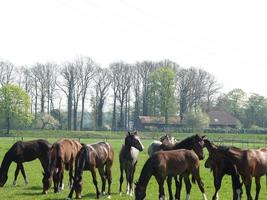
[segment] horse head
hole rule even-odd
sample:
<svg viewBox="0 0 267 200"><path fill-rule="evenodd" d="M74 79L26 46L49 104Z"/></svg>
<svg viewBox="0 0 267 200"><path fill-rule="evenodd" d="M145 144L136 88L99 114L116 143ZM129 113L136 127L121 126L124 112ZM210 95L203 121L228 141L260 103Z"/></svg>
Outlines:
<svg viewBox="0 0 267 200"><path fill-rule="evenodd" d="M43 185L43 194L47 194L48 189L50 188L52 183L52 179L49 172L43 172L43 177L42 181Z"/></svg>
<svg viewBox="0 0 267 200"><path fill-rule="evenodd" d="M143 151L144 149L144 147L138 135L137 136L137 132L133 132L133 133L128 132L128 133L125 139L125 145L129 147L134 147L140 151Z"/></svg>
<svg viewBox="0 0 267 200"><path fill-rule="evenodd" d="M83 196L81 195L82 189L82 184L83 186L82 180L82 176L76 176L71 178L73 178L73 188L75 192L76 196L76 199L79 199Z"/></svg>
<svg viewBox="0 0 267 200"><path fill-rule="evenodd" d="M2 170L2 168L0 168L0 187L3 187L5 184L8 178L7 173Z"/></svg>
<svg viewBox="0 0 267 200"><path fill-rule="evenodd" d="M135 184L135 200L144 200L146 196L146 192L145 189L146 191L145 187L141 186L138 182L136 183Z"/></svg>
<svg viewBox="0 0 267 200"><path fill-rule="evenodd" d="M203 160L205 156L204 155L203 151L204 145L204 140L205 136L200 136L197 134L195 135L190 137L189 140L191 140L192 148L194 151L198 156L200 160Z"/></svg>

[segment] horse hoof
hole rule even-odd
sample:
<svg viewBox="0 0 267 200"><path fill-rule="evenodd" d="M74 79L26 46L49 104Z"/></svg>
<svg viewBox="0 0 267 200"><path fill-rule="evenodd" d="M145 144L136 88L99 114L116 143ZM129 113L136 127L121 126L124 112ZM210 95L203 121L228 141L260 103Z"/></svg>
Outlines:
<svg viewBox="0 0 267 200"><path fill-rule="evenodd" d="M105 196L106 195L105 191L101 193L103 194L101 195Z"/></svg>
<svg viewBox="0 0 267 200"><path fill-rule="evenodd" d="M15 182L14 180L12 185L15 186L17 185L16 180Z"/></svg>
<svg viewBox="0 0 267 200"><path fill-rule="evenodd" d="M122 193L120 191L119 195L122 196Z"/></svg>
<svg viewBox="0 0 267 200"><path fill-rule="evenodd" d="M106 198L111 199L111 195L107 195L109 196Z"/></svg>

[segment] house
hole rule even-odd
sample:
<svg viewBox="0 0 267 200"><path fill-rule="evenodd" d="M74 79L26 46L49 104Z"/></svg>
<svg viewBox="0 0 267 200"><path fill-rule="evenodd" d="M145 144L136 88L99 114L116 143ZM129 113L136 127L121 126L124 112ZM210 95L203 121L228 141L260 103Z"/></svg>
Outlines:
<svg viewBox="0 0 267 200"><path fill-rule="evenodd" d="M145 129L151 129L155 128L160 130L165 128L172 129L182 128L185 127L185 123L181 122L179 117L173 116L175 117L169 117L168 120L168 124L165 124L165 119L164 117L154 116L139 116L136 125L136 129L141 131ZM223 128L227 127L236 128L238 121L238 120L229 113L228 113L224 111L210 111L208 114L210 120L209 127L212 128ZM186 122L186 118L185 116L185 120Z"/></svg>
<svg viewBox="0 0 267 200"><path fill-rule="evenodd" d="M178 117L169 117L168 120L168 124L165 124L165 117L153 116L139 116L136 124L136 128L137 130L141 130L155 128L160 129L169 128L176 129L174 128L179 128L183 126L184 126L184 124L180 122L180 118Z"/></svg>
<svg viewBox="0 0 267 200"><path fill-rule="evenodd" d="M227 127L236 128L238 123L238 120L233 116L229 113L224 111L214 110L215 111L210 111L208 114L210 121L209 127L212 128L223 128Z"/></svg>

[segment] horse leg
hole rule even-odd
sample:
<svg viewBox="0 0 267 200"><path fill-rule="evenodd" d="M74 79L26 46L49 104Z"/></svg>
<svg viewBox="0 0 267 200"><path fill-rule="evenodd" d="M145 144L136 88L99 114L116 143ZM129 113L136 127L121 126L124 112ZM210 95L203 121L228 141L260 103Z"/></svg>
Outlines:
<svg viewBox="0 0 267 200"><path fill-rule="evenodd" d="M132 168L131 167L127 169L126 170L126 179L127 185L126 194L129 195L130 193L130 177L132 172Z"/></svg>
<svg viewBox="0 0 267 200"><path fill-rule="evenodd" d="M215 192L212 198L212 200L219 200L218 191L220 190L221 186L222 179L223 177L222 176L216 177L215 173L213 176L214 176L214 182Z"/></svg>
<svg viewBox="0 0 267 200"><path fill-rule="evenodd" d="M251 191L251 181L252 183L251 178L247 181L243 183L245 183L247 198L247 200L252 200Z"/></svg>
<svg viewBox="0 0 267 200"><path fill-rule="evenodd" d="M133 168L131 173L130 174L130 178L129 176L130 182L129 181L130 186L130 191L129 195L132 196L133 196L134 191L133 186L134 175L136 167L136 162Z"/></svg>
<svg viewBox="0 0 267 200"><path fill-rule="evenodd" d="M186 188L186 194L187 192L186 196L186 200L189 200L191 190L192 186L189 179L189 174L187 174L184 176L184 180Z"/></svg>
<svg viewBox="0 0 267 200"><path fill-rule="evenodd" d="M123 176L123 169L120 165L120 186L119 191L120 195L123 193L121 192L122 190Z"/></svg>
<svg viewBox="0 0 267 200"><path fill-rule="evenodd" d="M60 172L56 171L53 173L53 177L54 189L54 193L60 192L59 191L59 177L58 173Z"/></svg>
<svg viewBox="0 0 267 200"><path fill-rule="evenodd" d="M69 189L71 189L73 184L73 163L70 163L69 166Z"/></svg>
<svg viewBox="0 0 267 200"><path fill-rule="evenodd" d="M59 171L59 187L60 191L64 190L63 177L64 179L64 170L65 166L63 162L62 162L60 167L61 169Z"/></svg>
<svg viewBox="0 0 267 200"><path fill-rule="evenodd" d="M91 171L92 176L94 185L96 190L97 200L99 197L99 195L100 193L97 185L96 172L95 168L93 167Z"/></svg>
<svg viewBox="0 0 267 200"><path fill-rule="evenodd" d="M159 189L159 200L165 200L164 184L164 178L162 177L156 177L157 183L158 181Z"/></svg>
<svg viewBox="0 0 267 200"><path fill-rule="evenodd" d="M176 187L175 200L180 200L180 194L181 192L180 183L177 176L174 176L175 183Z"/></svg>
<svg viewBox="0 0 267 200"><path fill-rule="evenodd" d="M112 180L111 169L112 164L107 164L106 167L106 174L108 181L108 199L112 198L111 197L111 192L110 192Z"/></svg>
<svg viewBox="0 0 267 200"><path fill-rule="evenodd" d="M13 186L16 186L17 182L17 178L19 173L20 167L19 169L19 165L17 162L16 171L15 169L15 174L13 184Z"/></svg>
<svg viewBox="0 0 267 200"><path fill-rule="evenodd" d="M172 200L173 200L172 187L172 176L168 176L167 178L167 182L169 195L169 199Z"/></svg>
<svg viewBox="0 0 267 200"><path fill-rule="evenodd" d="M25 172L23 164L21 162L20 167L21 171L25 181L25 185L29 184L28 183L28 180Z"/></svg>
<svg viewBox="0 0 267 200"><path fill-rule="evenodd" d="M261 187L260 180L260 176L256 176L258 177L255 177L256 191L256 193L255 200L258 200L259 196L259 194Z"/></svg>
<svg viewBox="0 0 267 200"><path fill-rule="evenodd" d="M104 166L102 166L98 168L99 173L101 178L102 186L101 191L102 195L105 195L105 186L106 182L105 175Z"/></svg>
<svg viewBox="0 0 267 200"><path fill-rule="evenodd" d="M237 174L232 174L231 176L232 182L233 198L233 200L241 200L241 187L242 187L240 182L239 175Z"/></svg>
<svg viewBox="0 0 267 200"><path fill-rule="evenodd" d="M195 172L194 170L192 174L195 179L197 182L199 188L202 193L203 199L203 200L207 200L207 197L206 196L203 182L201 180L199 173L199 168L195 170Z"/></svg>

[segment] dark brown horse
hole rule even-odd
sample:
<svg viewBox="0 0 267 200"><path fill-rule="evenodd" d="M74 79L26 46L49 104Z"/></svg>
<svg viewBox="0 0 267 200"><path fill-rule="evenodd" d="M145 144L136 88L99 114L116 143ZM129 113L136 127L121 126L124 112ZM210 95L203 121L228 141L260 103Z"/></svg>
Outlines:
<svg viewBox="0 0 267 200"><path fill-rule="evenodd" d="M81 148L82 146L78 141L69 139L63 139L53 144L51 149L50 156L51 161L48 172L44 174L43 183L43 193L47 193L48 190L51 185L52 178L53 176L54 188L54 192L56 193L62 190L64 187L63 181L64 169L69 170L69 182L70 188L72 184L73 170L73 165L77 154Z"/></svg>
<svg viewBox="0 0 267 200"><path fill-rule="evenodd" d="M129 194L131 197L133 194L133 182L135 170L138 158L139 152L139 151L143 151L144 147L140 140L139 135L138 137L137 132L132 133L128 132L127 136L125 137L125 141L120 151L119 159L120 165L120 185L119 189L120 195L121 195L123 179L123 171L125 171L127 182L127 187L126 194Z"/></svg>
<svg viewBox="0 0 267 200"><path fill-rule="evenodd" d="M205 146L208 150L209 152L209 156L205 163L205 168L210 168L213 173L214 181L215 192L212 198L213 200L217 200L219 199L218 194L219 188L220 190L222 180L225 174L226 175L230 175L232 180L233 200L239 200L241 199L242 189L242 184L240 181L240 177L238 173L237 168L229 159L229 158L222 156L216 152L219 147L212 143L208 140L204 139Z"/></svg>
<svg viewBox="0 0 267 200"><path fill-rule="evenodd" d="M74 190L76 194L76 198L81 198L82 186L82 179L83 171L86 170L90 170L93 178L93 182L95 186L97 198L99 198L99 194L100 194L97 184L96 173L96 169L98 169L101 178L102 184L102 191L101 189L102 194L106 194L105 193L106 178L108 181L108 198L111 198L110 188L111 186L112 177L111 172L111 168L113 163L114 153L113 149L109 143L105 142L100 142L95 144L89 145L83 145L83 146L77 155L75 163L75 173L73 186L69 194L68 198L71 199L73 194Z"/></svg>
<svg viewBox="0 0 267 200"><path fill-rule="evenodd" d="M138 182L136 183L135 194L135 200L141 200L145 199L146 193L146 189L149 181L152 175L155 177L157 182L159 186L159 200L165 200L164 186L164 182L167 176L172 177L172 176L183 175L185 179L186 183L186 187L187 193L186 200L188 200L190 195L191 185L189 179L189 174L192 174L193 178L197 181L199 188L201 191L203 196L203 200L207 200L205 193L204 186L201 180L199 173L199 169L200 163L198 157L203 154L202 149L198 152L198 155L192 151L184 149L178 149L180 150L166 151L160 151L155 153L148 159L144 165L139 178ZM176 199L178 199L177 194L176 195Z"/></svg>
<svg viewBox="0 0 267 200"><path fill-rule="evenodd" d="M168 143L163 143L161 144L159 149L166 150L164 151L169 150L182 149L193 150L198 155L200 160L203 160L204 158L203 149L204 145L204 141L203 140L205 136L201 136L197 134L190 136L179 142L174 143L176 144ZM178 177L174 177L176 185L176 199L180 199L180 191L181 193L183 175L180 175L179 178L179 182L177 178ZM172 177L170 176L168 176L167 180L169 195L170 200L174 199L173 198L172 189Z"/></svg>
<svg viewBox="0 0 267 200"><path fill-rule="evenodd" d="M267 150L265 149L250 150L246 150L234 147L228 148L230 147L220 147L222 148L218 148L217 152L222 156L229 159L233 164L237 166L237 169L239 173L246 188L247 200L252 200L251 190L252 178L255 177L256 189L256 191L255 200L258 200L259 196L260 188L261 190L260 180L261 176L266 175L267 173Z"/></svg>
<svg viewBox="0 0 267 200"><path fill-rule="evenodd" d="M7 152L4 157L1 165L0 174L0 187L4 186L8 178L8 172L11 162L13 161L17 163L17 166L15 172L15 177L12 185L16 185L17 178L19 171L21 171L24 178L26 185L28 181L23 165L24 162L28 162L34 160L38 158L40 161L42 166L45 173L48 171L49 159L49 151L51 146L48 141L41 139L38 140L28 141L22 142L24 141L19 141L12 145L12 146Z"/></svg>

